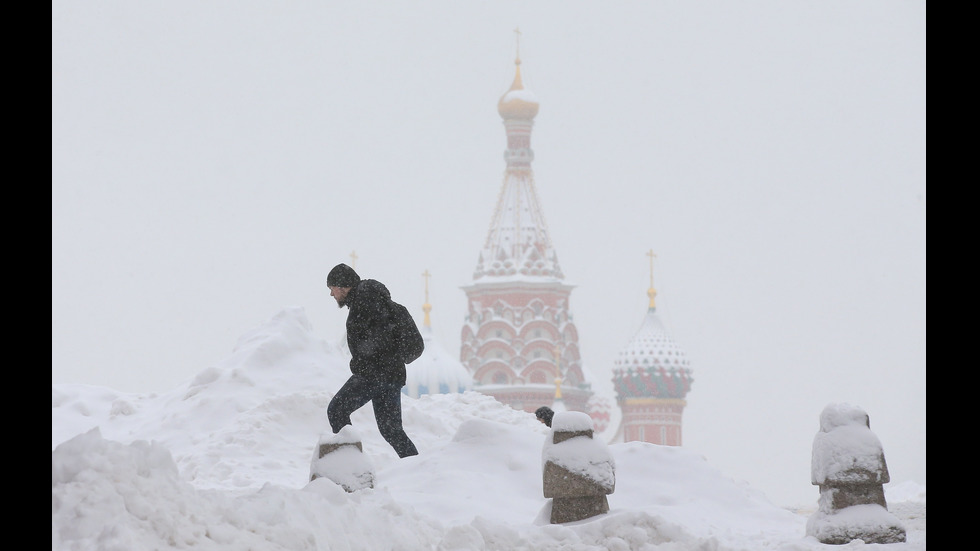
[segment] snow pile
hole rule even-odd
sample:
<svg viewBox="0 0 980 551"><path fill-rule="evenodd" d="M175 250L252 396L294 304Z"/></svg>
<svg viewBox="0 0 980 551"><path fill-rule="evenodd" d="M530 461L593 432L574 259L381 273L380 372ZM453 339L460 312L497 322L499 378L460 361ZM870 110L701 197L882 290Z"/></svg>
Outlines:
<svg viewBox="0 0 980 551"><path fill-rule="evenodd" d="M310 482L311 458L325 433L331 441L325 410L330 398L349 376L348 359L341 346L316 339L301 309L288 308L246 335L228 358L168 392L145 395L121 393L87 385L52 385L52 549L58 551L124 551L191 547L205 551L402 550L557 550L760 551L781 549L819 551L827 547L805 533L807 518L775 505L760 492L712 468L704 457L689 449L634 442L607 445L609 464L615 466L616 492L609 495L609 512L586 520L551 526L549 502L542 494L542 453L551 431L528 413L513 409L475 391L403 398L403 422L421 454L400 460L378 432L371 407L362 408L352 415L354 435L342 432L337 438L360 441L375 470L375 486L349 493L325 476ZM925 503L907 511L918 518L910 527L909 542L889 547L890 551L925 551ZM584 427L588 421L574 415L557 425L572 429Z"/></svg>
<svg viewBox="0 0 980 551"><path fill-rule="evenodd" d="M215 490L200 490L178 477L176 465L162 446L139 441L126 445L102 439L97 428L59 445L52 454L52 550L132 551L140 549L191 548L220 551L315 551L321 549L427 549L440 532L433 521L395 502L384 492L376 496L376 506L360 506L361 496L345 492L340 486L326 479L315 480L300 490L268 484L239 496Z"/></svg>
<svg viewBox="0 0 980 551"><path fill-rule="evenodd" d="M926 504L926 486L910 481L906 481L900 483L889 485L885 490L886 496L889 503L909 502Z"/></svg>

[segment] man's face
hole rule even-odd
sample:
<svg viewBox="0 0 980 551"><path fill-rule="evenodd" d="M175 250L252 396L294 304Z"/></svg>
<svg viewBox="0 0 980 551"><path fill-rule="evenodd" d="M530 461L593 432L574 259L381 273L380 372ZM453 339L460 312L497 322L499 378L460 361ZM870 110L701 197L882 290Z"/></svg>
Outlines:
<svg viewBox="0 0 980 551"><path fill-rule="evenodd" d="M348 294L352 287L345 287L329 286L331 296L334 297L338 304L338 308L342 308L344 306L344 302Z"/></svg>

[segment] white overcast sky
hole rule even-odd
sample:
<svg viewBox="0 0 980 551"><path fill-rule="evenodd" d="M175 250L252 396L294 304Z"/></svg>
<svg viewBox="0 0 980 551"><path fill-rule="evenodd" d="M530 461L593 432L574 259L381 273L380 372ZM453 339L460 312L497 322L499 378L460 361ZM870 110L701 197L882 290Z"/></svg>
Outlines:
<svg viewBox="0 0 980 551"><path fill-rule="evenodd" d="M721 468L755 483L780 465L792 479L809 477L810 448L820 412L830 402L851 402L868 412L895 479L925 482L926 242L925 1L559 1L427 2L57 1L52 2L52 383L89 383L132 392L165 391L229 356L239 337L289 306L302 306L322 339L339 338L346 316L327 294L325 273L356 250L358 273L381 281L421 319L427 269L434 331L447 350L458 351L466 295L504 174L505 133L495 105L514 77L515 28L520 28L523 82L541 102L532 137L537 190L571 294L585 368L597 391L611 389L611 363L644 319L650 275L646 250L656 252L654 277L660 318L691 358L694 381L684 416L684 441Z"/></svg>

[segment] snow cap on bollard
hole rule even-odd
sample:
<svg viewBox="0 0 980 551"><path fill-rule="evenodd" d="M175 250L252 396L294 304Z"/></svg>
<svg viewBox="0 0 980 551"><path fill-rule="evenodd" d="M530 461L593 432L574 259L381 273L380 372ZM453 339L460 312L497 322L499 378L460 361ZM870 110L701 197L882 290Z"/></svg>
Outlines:
<svg viewBox="0 0 980 551"><path fill-rule="evenodd" d="M897 543L906 541L905 528L897 518L888 511L882 485L890 480L881 443L870 429L870 419L865 410L847 403L831 403L826 406L820 416L820 429L814 437L811 460L811 483L820 487L818 510L811 515L806 526L806 535L814 537L822 543L838 545L861 539L865 543Z"/></svg>
<svg viewBox="0 0 980 551"><path fill-rule="evenodd" d="M547 437L542 451L543 471L543 493L545 498L552 498L550 522L556 524L580 520L608 512L609 507L606 495L613 493L615 486L614 460L605 442L593 439L593 427L591 417L583 412L556 412L552 420L552 432Z"/></svg>
<svg viewBox="0 0 980 551"><path fill-rule="evenodd" d="M369 458L364 454L360 434L350 425L345 425L338 434L322 433L315 447L310 468L310 483L319 478L326 478L341 486L348 494L361 489L374 488L375 469Z"/></svg>

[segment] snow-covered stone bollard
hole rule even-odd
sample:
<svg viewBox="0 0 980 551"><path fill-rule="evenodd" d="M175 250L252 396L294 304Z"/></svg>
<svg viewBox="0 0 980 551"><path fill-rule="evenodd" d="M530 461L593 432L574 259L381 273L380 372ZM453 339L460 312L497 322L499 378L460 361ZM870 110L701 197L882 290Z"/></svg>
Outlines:
<svg viewBox="0 0 980 551"><path fill-rule="evenodd" d="M555 412L552 422L552 432L545 441L542 454L543 466L543 493L545 498L552 498L551 525L580 520L608 512L609 508L607 495L613 493L615 486L614 461L605 443L593 439L593 428L591 416L582 412Z"/></svg>
<svg viewBox="0 0 980 551"><path fill-rule="evenodd" d="M853 540L861 540L865 543L896 543L906 541L906 530L898 519L887 510L883 487L890 480L881 443L871 430L868 414L860 408L846 403L831 403L825 407L820 416L820 429L814 437L811 464L811 482L821 490L817 509L808 520L805 533L826 544L845 544Z"/></svg>
<svg viewBox="0 0 980 551"><path fill-rule="evenodd" d="M338 434L322 433L314 450L310 473L310 481L320 477L326 478L340 485L348 492L352 492L366 488L373 488L375 475L373 465L364 453L360 436L351 425L346 425Z"/></svg>

